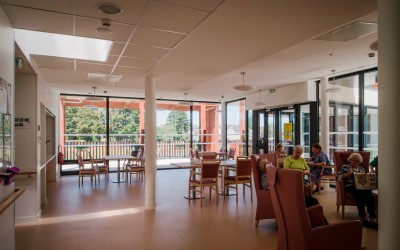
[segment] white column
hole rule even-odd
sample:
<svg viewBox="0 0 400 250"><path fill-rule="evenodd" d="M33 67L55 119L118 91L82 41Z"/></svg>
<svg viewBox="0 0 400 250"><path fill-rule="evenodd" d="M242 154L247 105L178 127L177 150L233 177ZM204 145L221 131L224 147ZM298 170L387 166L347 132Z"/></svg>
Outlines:
<svg viewBox="0 0 400 250"><path fill-rule="evenodd" d="M378 45L379 51L378 55L379 85L379 126L378 133L379 137L378 141L379 157L379 230L379 249L400 249L400 239L399 235L400 227L400 212L399 157L400 134L399 123L400 119L399 104L399 96L400 90L399 77L400 55L400 16L398 11L400 8L400 1L396 0L378 0Z"/></svg>
<svg viewBox="0 0 400 250"><path fill-rule="evenodd" d="M221 119L221 133L222 147L225 147L228 151L227 146L227 137L226 132L227 134L226 125L226 102L221 102L221 108L222 112Z"/></svg>
<svg viewBox="0 0 400 250"><path fill-rule="evenodd" d="M155 198L156 176L156 111L155 88L155 80L151 77L146 77L145 80L145 209L155 209L156 205Z"/></svg>
<svg viewBox="0 0 400 250"><path fill-rule="evenodd" d="M327 90L329 81L328 77L322 77L320 80L320 93L321 123L321 138L320 143L324 152L329 155L329 93L325 90Z"/></svg>

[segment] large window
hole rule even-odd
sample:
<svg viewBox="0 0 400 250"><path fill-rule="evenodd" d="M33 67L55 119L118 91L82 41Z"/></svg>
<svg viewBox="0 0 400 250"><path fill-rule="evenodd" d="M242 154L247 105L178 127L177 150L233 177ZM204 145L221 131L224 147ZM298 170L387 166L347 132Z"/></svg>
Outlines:
<svg viewBox="0 0 400 250"><path fill-rule="evenodd" d="M367 70L369 71L358 72L344 76L340 76L335 79L330 79L327 93L329 100L329 147L330 145L329 156L333 161L333 152L337 151L350 150L358 151L362 150L371 152L371 159L378 154L378 91L377 70Z"/></svg>
<svg viewBox="0 0 400 250"><path fill-rule="evenodd" d="M237 100L239 101L228 102L226 107L227 111L227 145L228 149L232 148L236 148L236 155L246 155L245 145L246 147L246 129L245 100Z"/></svg>
<svg viewBox="0 0 400 250"><path fill-rule="evenodd" d="M364 150L371 152L371 159L378 155L378 86L377 71L373 71L364 74L364 102L365 106L364 117L364 129L363 133L364 137Z"/></svg>

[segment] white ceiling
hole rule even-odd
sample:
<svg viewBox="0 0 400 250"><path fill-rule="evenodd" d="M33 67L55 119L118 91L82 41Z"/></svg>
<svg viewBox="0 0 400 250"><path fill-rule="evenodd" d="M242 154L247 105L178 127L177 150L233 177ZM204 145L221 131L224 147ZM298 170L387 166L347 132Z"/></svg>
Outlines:
<svg viewBox="0 0 400 250"><path fill-rule="evenodd" d="M144 76L152 76L156 78L157 97L184 99L183 92L189 93L188 99L218 100L222 94L231 99L249 94L232 91L232 86L241 82L240 71L246 71L246 82L262 89L272 88L312 79L329 74L331 69L335 69L339 72L353 70L359 68L376 66L377 57L369 58L369 44L377 39L377 33L346 42L331 42L312 40L316 37L356 20L377 22L377 0L348 0L326 1L314 0L292 1L254 0L250 1L238 0L119 0L113 1L122 7L123 13L113 16L108 16L99 12L95 7L101 1L89 0L81 1L75 0L0 0L14 27L17 28L113 40L114 44L106 63L32 55L39 71L46 81L58 91L65 93L84 94L90 92L92 84L87 82L87 73L122 74L121 81L114 86L100 86L98 93L106 90L111 96L144 96ZM101 18L112 19L111 34L99 34L95 29L101 26Z"/></svg>

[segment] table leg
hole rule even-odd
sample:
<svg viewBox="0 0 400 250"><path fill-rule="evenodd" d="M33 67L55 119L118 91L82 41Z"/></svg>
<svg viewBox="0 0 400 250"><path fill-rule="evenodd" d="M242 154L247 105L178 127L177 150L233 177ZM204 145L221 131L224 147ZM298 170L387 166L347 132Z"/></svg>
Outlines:
<svg viewBox="0 0 400 250"><path fill-rule="evenodd" d="M125 182L125 180L120 178L120 159L118 159L117 162L118 162L117 169L117 180L114 180L111 182L116 183L120 183Z"/></svg>

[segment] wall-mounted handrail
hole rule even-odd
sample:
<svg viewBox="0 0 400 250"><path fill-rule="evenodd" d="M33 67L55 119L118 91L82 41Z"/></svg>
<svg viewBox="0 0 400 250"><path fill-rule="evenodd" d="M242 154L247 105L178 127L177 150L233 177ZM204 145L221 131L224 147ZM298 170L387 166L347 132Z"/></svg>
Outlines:
<svg viewBox="0 0 400 250"><path fill-rule="evenodd" d="M0 204L0 215L2 215L5 210L17 200L22 194L25 190L25 188L18 188L20 189L15 189L14 193L12 194L5 200Z"/></svg>

